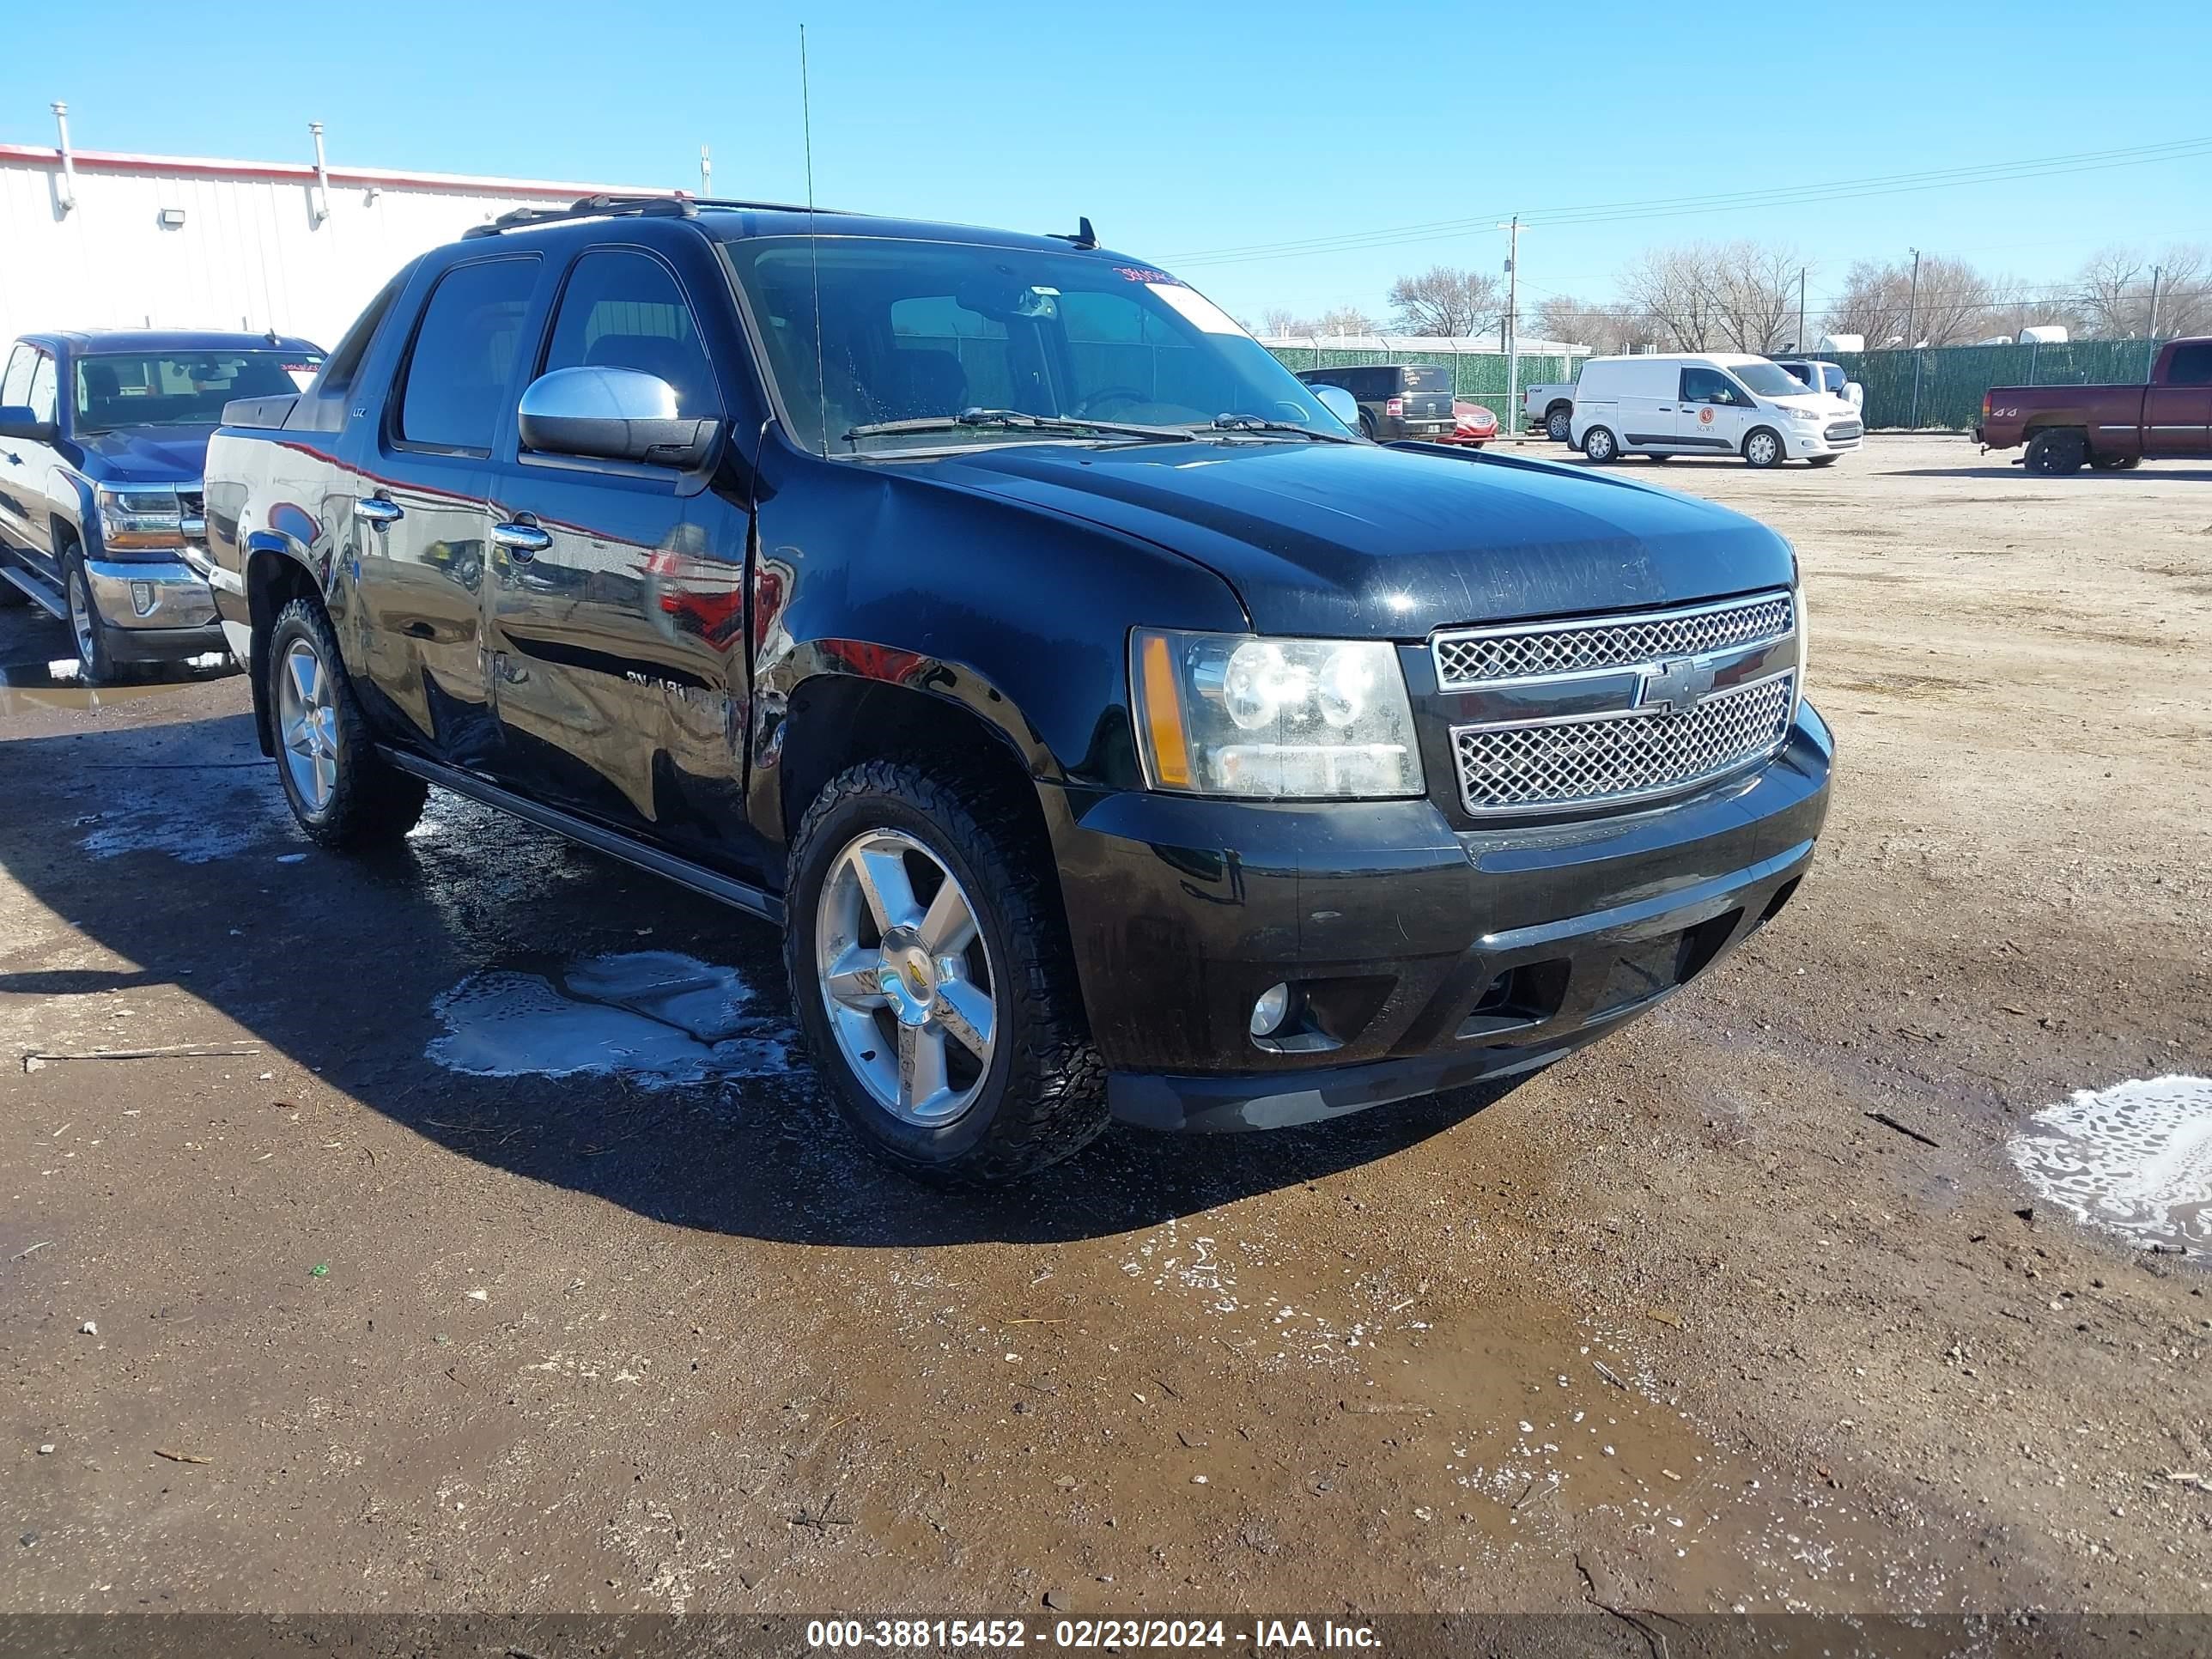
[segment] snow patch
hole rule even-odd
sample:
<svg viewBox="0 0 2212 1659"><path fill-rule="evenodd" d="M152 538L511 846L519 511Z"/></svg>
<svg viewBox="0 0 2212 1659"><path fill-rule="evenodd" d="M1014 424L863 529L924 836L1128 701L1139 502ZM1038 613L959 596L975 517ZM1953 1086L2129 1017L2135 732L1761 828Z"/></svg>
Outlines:
<svg viewBox="0 0 2212 1659"><path fill-rule="evenodd" d="M2177 1241L2196 1249L2212 1247L2212 1079L2191 1076L2167 1076L2148 1080L2130 1079L2100 1091L2076 1091L2069 1102L2041 1110L2009 1144L2008 1155L2039 1194L2070 1212L2077 1221L2129 1237L2142 1247Z"/></svg>

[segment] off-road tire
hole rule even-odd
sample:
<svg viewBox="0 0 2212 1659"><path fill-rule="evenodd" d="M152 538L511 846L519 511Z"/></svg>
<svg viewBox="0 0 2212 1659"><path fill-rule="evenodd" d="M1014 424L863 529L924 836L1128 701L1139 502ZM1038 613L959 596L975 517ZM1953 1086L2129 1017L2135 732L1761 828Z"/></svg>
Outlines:
<svg viewBox="0 0 2212 1659"><path fill-rule="evenodd" d="M1608 428L1601 426L1593 426L1585 431L1582 445L1583 454L1591 462L1596 464L1607 464L1620 458L1617 441Z"/></svg>
<svg viewBox="0 0 2212 1659"><path fill-rule="evenodd" d="M393 767L375 752L374 735L347 674L327 616L319 601L306 598L294 599L279 611L272 624L265 662L265 691L273 726L281 705L276 677L283 673L289 644L302 637L310 642L331 683L337 738L336 782L328 802L319 812L301 797L284 757L283 732L276 732L279 781L295 821L313 841L331 850L356 850L398 842L418 823L427 802L428 786L422 780Z"/></svg>
<svg viewBox="0 0 2212 1659"><path fill-rule="evenodd" d="M2063 476L2078 471L2090 459L2086 435L2075 429L2051 429L2038 434L2027 445L2023 462L2028 471L2045 476Z"/></svg>
<svg viewBox="0 0 2212 1659"><path fill-rule="evenodd" d="M1011 784L961 769L874 760L854 766L830 780L805 811L792 846L785 939L786 963L795 1015L830 1096L868 1151L884 1162L924 1181L954 1186L993 1186L1020 1179L1074 1154L1107 1127L1105 1068L1090 1037L1049 849ZM822 887L837 855L862 833L893 830L920 842L956 876L970 898L992 965L998 1030L982 1093L958 1117L926 1127L895 1117L853 1073L829 1024L815 943Z"/></svg>

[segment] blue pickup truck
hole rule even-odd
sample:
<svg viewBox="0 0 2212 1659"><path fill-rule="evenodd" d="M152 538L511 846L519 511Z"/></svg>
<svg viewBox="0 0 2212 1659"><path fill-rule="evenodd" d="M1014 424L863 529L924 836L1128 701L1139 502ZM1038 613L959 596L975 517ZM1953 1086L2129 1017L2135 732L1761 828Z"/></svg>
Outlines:
<svg viewBox="0 0 2212 1659"><path fill-rule="evenodd" d="M207 442L230 400L297 392L321 363L321 349L298 337L203 331L115 331L32 334L15 341L0 374L0 604L33 601L70 624L85 678L99 684L128 664L173 661L226 648L207 582L189 559L204 532L202 475Z"/></svg>

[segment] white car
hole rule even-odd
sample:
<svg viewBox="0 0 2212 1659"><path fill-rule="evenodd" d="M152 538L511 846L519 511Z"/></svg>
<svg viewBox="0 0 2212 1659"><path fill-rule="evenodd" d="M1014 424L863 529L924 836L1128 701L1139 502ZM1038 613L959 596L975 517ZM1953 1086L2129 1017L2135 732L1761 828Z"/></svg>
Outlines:
<svg viewBox="0 0 2212 1659"><path fill-rule="evenodd" d="M1812 390L1832 392L1856 409L1863 409L1864 394L1863 386L1849 379L1841 366L1826 360L1796 356L1786 356L1771 359L1780 368ZM2008 337L1999 343L2011 343Z"/></svg>
<svg viewBox="0 0 2212 1659"><path fill-rule="evenodd" d="M1825 466L1862 444L1863 428L1858 411L1834 394L1813 391L1766 358L1741 354L1640 355L1589 360L1582 368L1571 423L1571 442L1593 462L1607 462L1630 453L1664 459L1678 454L1737 454L1753 468L1771 467L1793 458Z"/></svg>

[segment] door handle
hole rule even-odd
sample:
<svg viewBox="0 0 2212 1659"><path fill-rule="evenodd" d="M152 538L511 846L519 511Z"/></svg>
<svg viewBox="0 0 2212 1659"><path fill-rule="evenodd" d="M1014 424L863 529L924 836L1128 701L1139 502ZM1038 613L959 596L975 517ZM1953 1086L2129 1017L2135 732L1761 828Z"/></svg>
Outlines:
<svg viewBox="0 0 2212 1659"><path fill-rule="evenodd" d="M495 524L491 534L495 544L505 550L519 562L527 562L550 546L552 538L549 533L533 523L516 521Z"/></svg>
<svg viewBox="0 0 2212 1659"><path fill-rule="evenodd" d="M383 528L404 518L404 510L384 495L379 495L369 498L356 498L354 506L355 517L376 527Z"/></svg>

